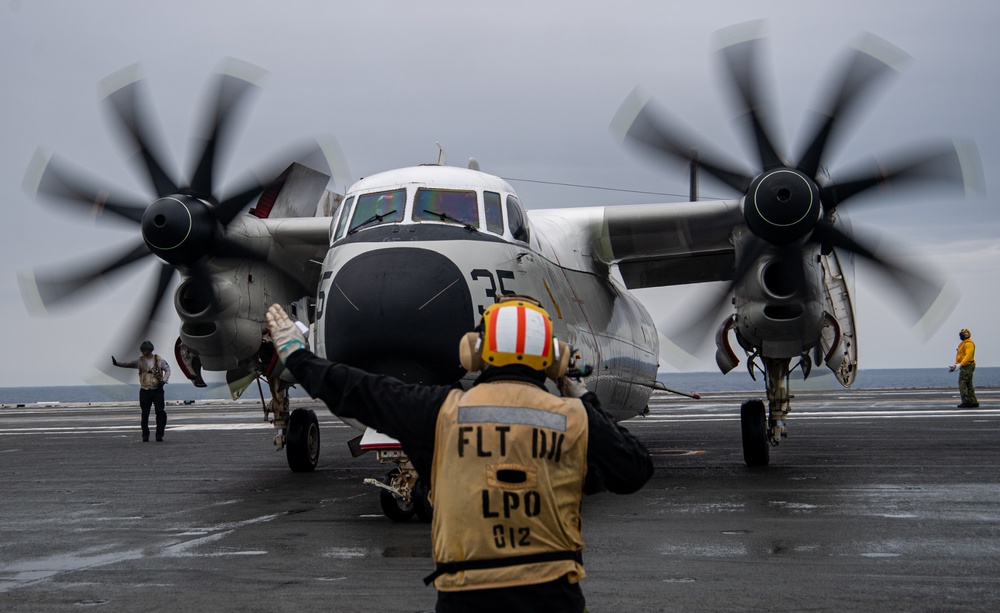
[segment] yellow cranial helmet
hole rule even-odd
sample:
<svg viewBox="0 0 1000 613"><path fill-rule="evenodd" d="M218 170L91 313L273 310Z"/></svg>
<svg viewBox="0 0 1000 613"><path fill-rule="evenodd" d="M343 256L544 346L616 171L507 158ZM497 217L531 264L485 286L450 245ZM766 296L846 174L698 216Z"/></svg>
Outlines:
<svg viewBox="0 0 1000 613"><path fill-rule="evenodd" d="M553 336L552 321L548 314L535 299L523 296L505 296L485 310L478 331L467 334L460 345L460 355L463 367L470 371L479 371L488 366L524 365L536 370L543 371L555 380L564 375L570 357L568 347Z"/></svg>
<svg viewBox="0 0 1000 613"><path fill-rule="evenodd" d="M971 333L968 329L964 328L959 333L961 339L971 338Z"/></svg>

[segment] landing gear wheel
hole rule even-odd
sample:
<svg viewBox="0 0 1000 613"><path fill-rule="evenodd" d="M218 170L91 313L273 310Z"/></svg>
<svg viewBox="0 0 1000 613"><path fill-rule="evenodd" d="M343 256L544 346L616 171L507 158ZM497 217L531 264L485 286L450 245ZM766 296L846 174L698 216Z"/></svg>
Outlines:
<svg viewBox="0 0 1000 613"><path fill-rule="evenodd" d="M412 500L408 502L401 498L397 497L394 493L384 489L380 489L380 505L386 517L395 522L408 522L416 513L416 506ZM401 473L400 468L392 468L382 479L383 483L390 486L397 486Z"/></svg>
<svg viewBox="0 0 1000 613"><path fill-rule="evenodd" d="M433 518L433 507L429 499L429 488L422 480L418 480L412 494L414 499L415 511L418 518L423 522L430 523Z"/></svg>
<svg viewBox="0 0 1000 613"><path fill-rule="evenodd" d="M763 401L754 399L743 402L740 409L741 417L742 440L744 460L748 467L760 467L769 465L770 453L770 443L768 435L768 419L766 410Z"/></svg>
<svg viewBox="0 0 1000 613"><path fill-rule="evenodd" d="M311 472L317 467L320 445L320 432L317 418L315 412L309 409L300 408L294 410L289 417L285 441L286 455L289 466L293 472Z"/></svg>

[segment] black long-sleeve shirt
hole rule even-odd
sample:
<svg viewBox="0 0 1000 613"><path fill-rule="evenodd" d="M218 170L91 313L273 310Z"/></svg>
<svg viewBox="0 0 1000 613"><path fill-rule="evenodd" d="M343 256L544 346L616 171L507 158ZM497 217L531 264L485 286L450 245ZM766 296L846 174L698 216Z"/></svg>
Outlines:
<svg viewBox="0 0 1000 613"><path fill-rule="evenodd" d="M359 369L320 358L303 348L289 356L286 366L306 391L313 397L322 400L335 415L355 419L399 441L418 473L430 481L438 413L452 387L408 384L391 377L371 374ZM587 412L588 421L587 474L583 492L590 494L606 490L620 494L632 493L641 488L652 475L653 467L648 451L629 431L617 424L601 408L596 395L589 392L580 398ZM523 367L511 366L488 369L476 383L504 380L529 382L544 388L544 375Z"/></svg>

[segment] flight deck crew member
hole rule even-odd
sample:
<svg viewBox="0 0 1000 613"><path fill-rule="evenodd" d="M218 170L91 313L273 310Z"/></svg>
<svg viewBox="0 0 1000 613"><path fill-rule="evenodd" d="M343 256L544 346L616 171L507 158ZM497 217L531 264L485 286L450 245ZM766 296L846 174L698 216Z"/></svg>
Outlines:
<svg viewBox="0 0 1000 613"><path fill-rule="evenodd" d="M398 440L420 476L430 481L430 499L433 505L432 548L437 570L424 582L433 581L438 592L435 612L583 612L586 603L578 582L584 577L580 507L582 495L607 490L621 494L636 492L650 479L654 467L644 446L600 408L598 399L578 380L566 376L570 349L552 335L550 316L531 298L509 296L486 309L477 331L467 334L460 343L460 359L465 370L482 372L471 389L411 384L323 359L307 350L301 333L279 305L271 306L266 317L280 358L309 395L322 400L337 416L353 418ZM547 376L559 382L563 397L553 395L543 387Z"/></svg>
<svg viewBox="0 0 1000 613"><path fill-rule="evenodd" d="M141 356L137 360L119 362L112 355L112 364L123 368L138 368L140 386L139 401L142 414L141 418L142 440L148 443L150 432L148 422L151 407L155 407L155 417L156 421L155 440L162 442L167 421L163 386L168 382L171 373L169 364L158 355L153 353L154 345L148 339L140 345Z"/></svg>
<svg viewBox="0 0 1000 613"><path fill-rule="evenodd" d="M955 364L950 367L951 373L960 368L959 377L959 389L961 397L961 403L957 408L978 408L979 404L975 392L973 381L973 376L975 368L975 345L971 339L971 332L964 328L959 332L960 343L957 349Z"/></svg>

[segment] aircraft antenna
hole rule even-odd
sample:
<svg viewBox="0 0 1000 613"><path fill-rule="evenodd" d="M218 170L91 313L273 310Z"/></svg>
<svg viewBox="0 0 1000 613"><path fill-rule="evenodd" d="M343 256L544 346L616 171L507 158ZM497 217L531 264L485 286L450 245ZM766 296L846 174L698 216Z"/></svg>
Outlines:
<svg viewBox="0 0 1000 613"><path fill-rule="evenodd" d="M689 198L691 202L696 202L698 199L698 178L697 174L698 164L698 153L696 149L691 150L690 163L690 170L689 168L690 177Z"/></svg>

